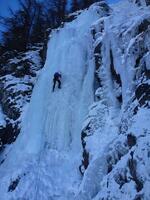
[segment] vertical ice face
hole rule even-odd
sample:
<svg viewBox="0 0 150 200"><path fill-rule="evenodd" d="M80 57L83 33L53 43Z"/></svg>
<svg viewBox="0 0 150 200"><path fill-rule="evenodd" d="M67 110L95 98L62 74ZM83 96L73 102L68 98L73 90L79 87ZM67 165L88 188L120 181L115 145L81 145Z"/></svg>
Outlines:
<svg viewBox="0 0 150 200"><path fill-rule="evenodd" d="M80 14L77 19L72 22L67 24L62 28L54 31L50 37L48 47L46 63L40 74L37 82L34 88L30 104L25 113L22 125L22 130L17 140L8 154L6 159L0 169L1 185L0 190L0 194L3 194L3 200L24 198L32 200L56 199L64 195L64 199L69 199L73 194L78 183L79 175L78 168L80 160L81 148L80 134L83 121L88 111L88 106L93 102L93 90L94 68L92 36L90 30L91 25L103 14L98 4ZM52 93L53 76L56 71L62 72L62 89L57 88Z"/></svg>

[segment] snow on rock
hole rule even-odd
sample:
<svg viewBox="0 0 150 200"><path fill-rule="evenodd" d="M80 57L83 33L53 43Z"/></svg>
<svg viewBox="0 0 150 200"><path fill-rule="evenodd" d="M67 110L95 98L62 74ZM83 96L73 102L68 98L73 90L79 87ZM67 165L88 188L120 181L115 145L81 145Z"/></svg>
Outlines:
<svg viewBox="0 0 150 200"><path fill-rule="evenodd" d="M140 6L146 6L150 5L150 0L129 0L129 1L134 3Z"/></svg>
<svg viewBox="0 0 150 200"><path fill-rule="evenodd" d="M150 100L149 69L149 64L147 58L149 59L150 45L149 41L150 31L150 14L148 7L139 7L126 1L114 6L112 14L108 17L103 18L97 21L93 27L93 37L95 41L95 62L96 68L95 79L96 101L90 109L87 119L83 127L81 135L83 150L83 159L80 168L81 173L85 175L75 199L111 200L124 199L128 200L132 199L137 200L141 199L146 200L150 199L150 195L148 186L150 186L149 177L149 146L150 148L149 138L150 128L149 123L150 117L149 104Z"/></svg>
<svg viewBox="0 0 150 200"><path fill-rule="evenodd" d="M0 141L2 142L3 148L7 144L14 142L16 138L20 131L20 123L22 119L22 114L26 103L29 103L33 87L36 81L36 78L40 69L42 66L42 64L40 56L41 46L31 47L27 52L20 52L20 53L16 51L6 52L0 57L0 94L1 112L3 115L3 123L0 127Z"/></svg>
<svg viewBox="0 0 150 200"><path fill-rule="evenodd" d="M1 108L0 106L0 126L6 125L5 124L5 119L4 121L5 118Z"/></svg>

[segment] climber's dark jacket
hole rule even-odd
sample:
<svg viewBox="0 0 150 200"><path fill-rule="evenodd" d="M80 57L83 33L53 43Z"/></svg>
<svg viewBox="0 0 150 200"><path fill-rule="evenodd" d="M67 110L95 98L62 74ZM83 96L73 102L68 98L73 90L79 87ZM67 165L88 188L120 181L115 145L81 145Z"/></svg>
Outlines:
<svg viewBox="0 0 150 200"><path fill-rule="evenodd" d="M57 71L54 75L53 82L53 91L54 91L56 83L57 81L58 83L58 87L60 90L61 86L61 79L60 81L61 77L61 74L58 72Z"/></svg>

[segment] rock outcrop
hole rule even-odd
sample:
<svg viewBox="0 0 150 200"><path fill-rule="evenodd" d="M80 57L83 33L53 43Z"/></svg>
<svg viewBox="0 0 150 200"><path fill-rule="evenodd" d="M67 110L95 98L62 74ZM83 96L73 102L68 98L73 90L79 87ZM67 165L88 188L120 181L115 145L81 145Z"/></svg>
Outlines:
<svg viewBox="0 0 150 200"><path fill-rule="evenodd" d="M1 147L7 144L14 142L19 133L20 129L20 125L23 111L24 111L25 107L30 100L31 94L39 71L43 65L41 56L43 51L42 43L36 46L31 48L26 52L19 52L15 51L7 52L1 55L0 60L0 97L1 113L3 113L3 122L0 126L0 137Z"/></svg>

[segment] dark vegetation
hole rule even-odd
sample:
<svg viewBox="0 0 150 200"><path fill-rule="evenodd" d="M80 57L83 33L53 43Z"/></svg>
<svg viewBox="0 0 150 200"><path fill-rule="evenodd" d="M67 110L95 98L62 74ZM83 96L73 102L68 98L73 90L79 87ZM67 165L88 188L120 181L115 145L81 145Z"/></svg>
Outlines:
<svg viewBox="0 0 150 200"><path fill-rule="evenodd" d="M47 33L46 29L53 29L59 27L65 20L69 14L78 10L86 8L97 0L72 0L71 5L69 5L68 0L46 0L42 1L34 0L18 0L19 7L17 11L13 11L12 9L9 9L10 12L9 17L0 17L0 23L4 26L4 30L2 33L2 41L0 45L0 55L6 51L10 50L27 51L28 47L37 43L43 42L46 33Z"/></svg>

